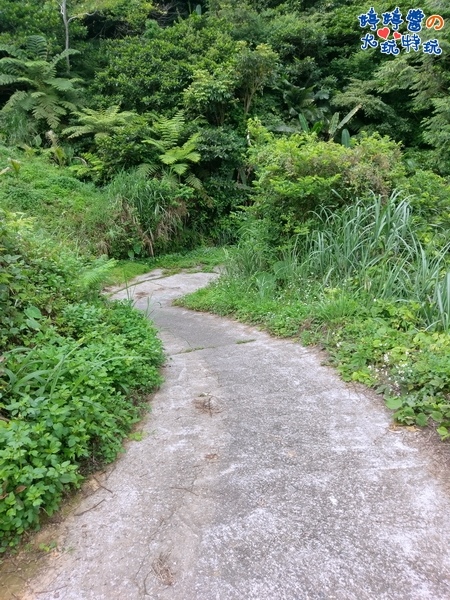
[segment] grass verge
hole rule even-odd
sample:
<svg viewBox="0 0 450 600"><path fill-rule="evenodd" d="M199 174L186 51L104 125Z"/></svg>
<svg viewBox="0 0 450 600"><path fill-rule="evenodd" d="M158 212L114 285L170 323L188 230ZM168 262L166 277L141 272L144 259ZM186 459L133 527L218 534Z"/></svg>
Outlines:
<svg viewBox="0 0 450 600"><path fill-rule="evenodd" d="M307 345L319 345L328 351L331 363L346 381L355 381L368 385L384 396L388 407L394 410L394 417L399 423L436 426L442 439L449 439L450 379L450 335L445 332L431 332L413 327L415 306L405 304L400 312L394 303L361 297L357 299L340 290L330 289L320 290L311 286L307 292L300 295L291 290L263 297L243 282L224 277L205 288L176 301L177 304L191 309L231 316L243 322L260 325L275 336L292 337Z"/></svg>
<svg viewBox="0 0 450 600"><path fill-rule="evenodd" d="M223 264L226 258L226 249L214 247L201 247L185 253L178 253L168 254L144 260L126 260L118 261L116 265L110 272L107 281L107 285L118 285L128 282L137 276L142 275L154 269L162 269L166 275L173 274L185 269L198 271L209 272L213 271L215 267Z"/></svg>

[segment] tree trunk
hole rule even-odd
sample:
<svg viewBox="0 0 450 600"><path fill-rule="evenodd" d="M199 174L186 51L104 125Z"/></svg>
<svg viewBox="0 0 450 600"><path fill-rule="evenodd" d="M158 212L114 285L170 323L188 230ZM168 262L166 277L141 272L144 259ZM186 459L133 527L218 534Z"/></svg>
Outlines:
<svg viewBox="0 0 450 600"><path fill-rule="evenodd" d="M67 51L70 47L70 35L69 28L70 20L67 14L67 0L62 0L60 4L60 11L62 16L65 32L65 48ZM68 55L66 58L67 70L70 71L70 59Z"/></svg>

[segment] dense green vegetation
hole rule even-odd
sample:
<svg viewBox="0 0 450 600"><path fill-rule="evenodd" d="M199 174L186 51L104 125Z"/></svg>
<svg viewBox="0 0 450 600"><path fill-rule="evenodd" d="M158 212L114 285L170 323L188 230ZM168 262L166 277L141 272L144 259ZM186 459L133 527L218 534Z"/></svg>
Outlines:
<svg viewBox="0 0 450 600"><path fill-rule="evenodd" d="M35 232L30 221L2 211L0 229L0 340L2 351L0 370L0 475L1 482L0 509L0 549L14 544L23 531L38 524L43 512L50 515L58 506L64 489L80 482L82 473L103 461L112 461L121 447L121 440L139 416L145 401L145 394L160 383L158 368L162 361L161 347L149 322L128 303L108 303L97 294L110 264L104 257L89 263L69 248Z"/></svg>
<svg viewBox="0 0 450 600"><path fill-rule="evenodd" d="M399 422L437 425L442 438L450 437L450 280L449 253L450 197L449 8L438 0L423 0L424 15L440 14L448 22L440 31L424 27L420 32L424 46L407 51L404 39L393 43L399 54L381 53L381 44L362 50L362 38L372 30L360 27L357 17L373 6L379 15L398 6L404 19L399 32L407 35L408 2L362 4L359 0L245 0L176 0L168 4L141 0L0 0L0 434L0 505L3 547L14 543L24 530L37 525L42 511L53 512L65 487L76 484L93 460L111 460L140 409L142 393L157 385L161 351L151 326L127 305L108 304L98 296L101 284L144 272L154 266L174 267L211 266L221 260L219 251L194 250L200 246L231 245L226 272L217 284L185 300L186 304L263 324L278 335L300 336L304 342L324 343L344 377L372 385L384 393ZM442 53L425 52L438 40Z"/></svg>
<svg viewBox="0 0 450 600"><path fill-rule="evenodd" d="M288 193L309 195L308 203L302 203L302 210L320 207L333 188L332 176L341 177L337 192L346 191L345 202L365 192L355 179L369 175L374 193L385 192L400 177L421 175L423 181L450 173L450 115L448 109L449 27L437 31L422 28L423 42L435 35L443 51L440 55L404 50L397 56L382 54L379 47L361 50L361 37L369 30L361 28L356 17L369 9L362 2L345 0L311 3L301 1L256 3L228 0L193 3L178 1L168 6L137 0L127 3L117 0L31 1L24 3L2 0L0 32L0 116L3 143L12 150L3 157L20 161L23 175L28 161L41 156L85 182L92 182L106 194L102 212L108 222L101 236L102 250L117 258L140 257L193 247L201 243L235 243L240 224L234 215L254 201L255 140L248 119L257 120L280 144L296 143L296 135L315 133L318 147L328 145L328 163L336 162L327 184L307 179L304 189L303 179L315 177L313 142L308 159L310 167ZM373 161L366 155L365 170L353 164L350 187L338 171L350 155L330 143L334 141L349 149L365 137L367 146L373 139ZM402 165L390 170L387 160L381 165L381 143L371 135L386 137L402 145ZM449 14L439 1L427 0L422 7L425 14ZM381 3L373 3L379 14L389 9ZM399 3L405 21L410 5ZM65 5L66 28L58 5Z"/></svg>

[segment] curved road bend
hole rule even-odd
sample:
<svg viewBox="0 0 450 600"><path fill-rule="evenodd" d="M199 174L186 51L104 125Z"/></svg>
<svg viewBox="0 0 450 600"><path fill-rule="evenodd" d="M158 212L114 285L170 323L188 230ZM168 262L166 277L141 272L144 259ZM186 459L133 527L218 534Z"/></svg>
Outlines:
<svg viewBox="0 0 450 600"><path fill-rule="evenodd" d="M343 383L332 369L322 366L318 354L296 343L275 339L256 329L232 321L171 306L171 299L205 285L214 275L198 273L146 280L135 287L136 306L145 309L150 298L151 315L160 329L169 358L165 370L165 383L154 398L152 413L146 421L144 440L128 443L126 453L103 475L96 493L84 499L64 524L59 545L66 551L50 561L45 574L30 582L27 600L450 600L450 497L447 484L448 471L437 467L420 434L390 429L390 417L379 398Z"/></svg>

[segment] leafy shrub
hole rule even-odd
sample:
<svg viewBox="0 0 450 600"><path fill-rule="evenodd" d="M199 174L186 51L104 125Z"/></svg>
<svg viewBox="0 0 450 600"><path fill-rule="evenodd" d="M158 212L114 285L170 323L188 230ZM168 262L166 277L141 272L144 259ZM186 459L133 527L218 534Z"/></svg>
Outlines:
<svg viewBox="0 0 450 600"><path fill-rule="evenodd" d="M0 365L0 538L0 552L14 545L26 529L38 527L43 511L51 515L58 507L64 490L70 485L78 485L85 470L101 461L112 461L121 448L121 440L140 416L146 394L160 383L159 367L163 357L160 343L147 319L127 302L109 303L98 297L98 285L107 274L110 263L103 259L90 264L69 250L41 238L24 226L31 224L3 212L0 222L0 349L2 353Z"/></svg>
<svg viewBox="0 0 450 600"><path fill-rule="evenodd" d="M361 137L350 149L333 142L318 141L316 135L304 133L278 137L264 129L256 119L248 123L252 144L249 150L249 161L256 174L255 186L257 191L254 213L270 219L273 224L275 238L293 235L297 225L307 220L310 212L325 206L335 207L352 201L355 196L366 196L370 190L385 197L389 195L405 172L401 162L400 149L396 143L376 135Z"/></svg>
<svg viewBox="0 0 450 600"><path fill-rule="evenodd" d="M229 36L226 23L222 23L220 29L205 17L194 13L187 19L180 19L170 27L160 27L152 20L147 21L147 32L141 37L110 40L104 46L108 60L107 66L96 73L93 90L103 102L105 96L111 98L114 104L120 104L127 109L170 111L180 106L185 88L191 83L194 71L200 69L209 70L226 61L235 54L236 44Z"/></svg>
<svg viewBox="0 0 450 600"><path fill-rule="evenodd" d="M151 135L148 119L145 115L140 115L134 119L134 121L125 125L117 130L111 135L105 136L96 140L97 155L100 167L97 171L98 180L102 182L106 182L110 180L122 170L131 169L141 164L153 161L156 154L155 149L145 142Z"/></svg>
<svg viewBox="0 0 450 600"><path fill-rule="evenodd" d="M450 183L443 178L429 170L417 169L405 182L402 186L410 196L410 202L416 215L420 217L422 223L425 223L432 227L433 235L439 227L448 227L450 224Z"/></svg>

